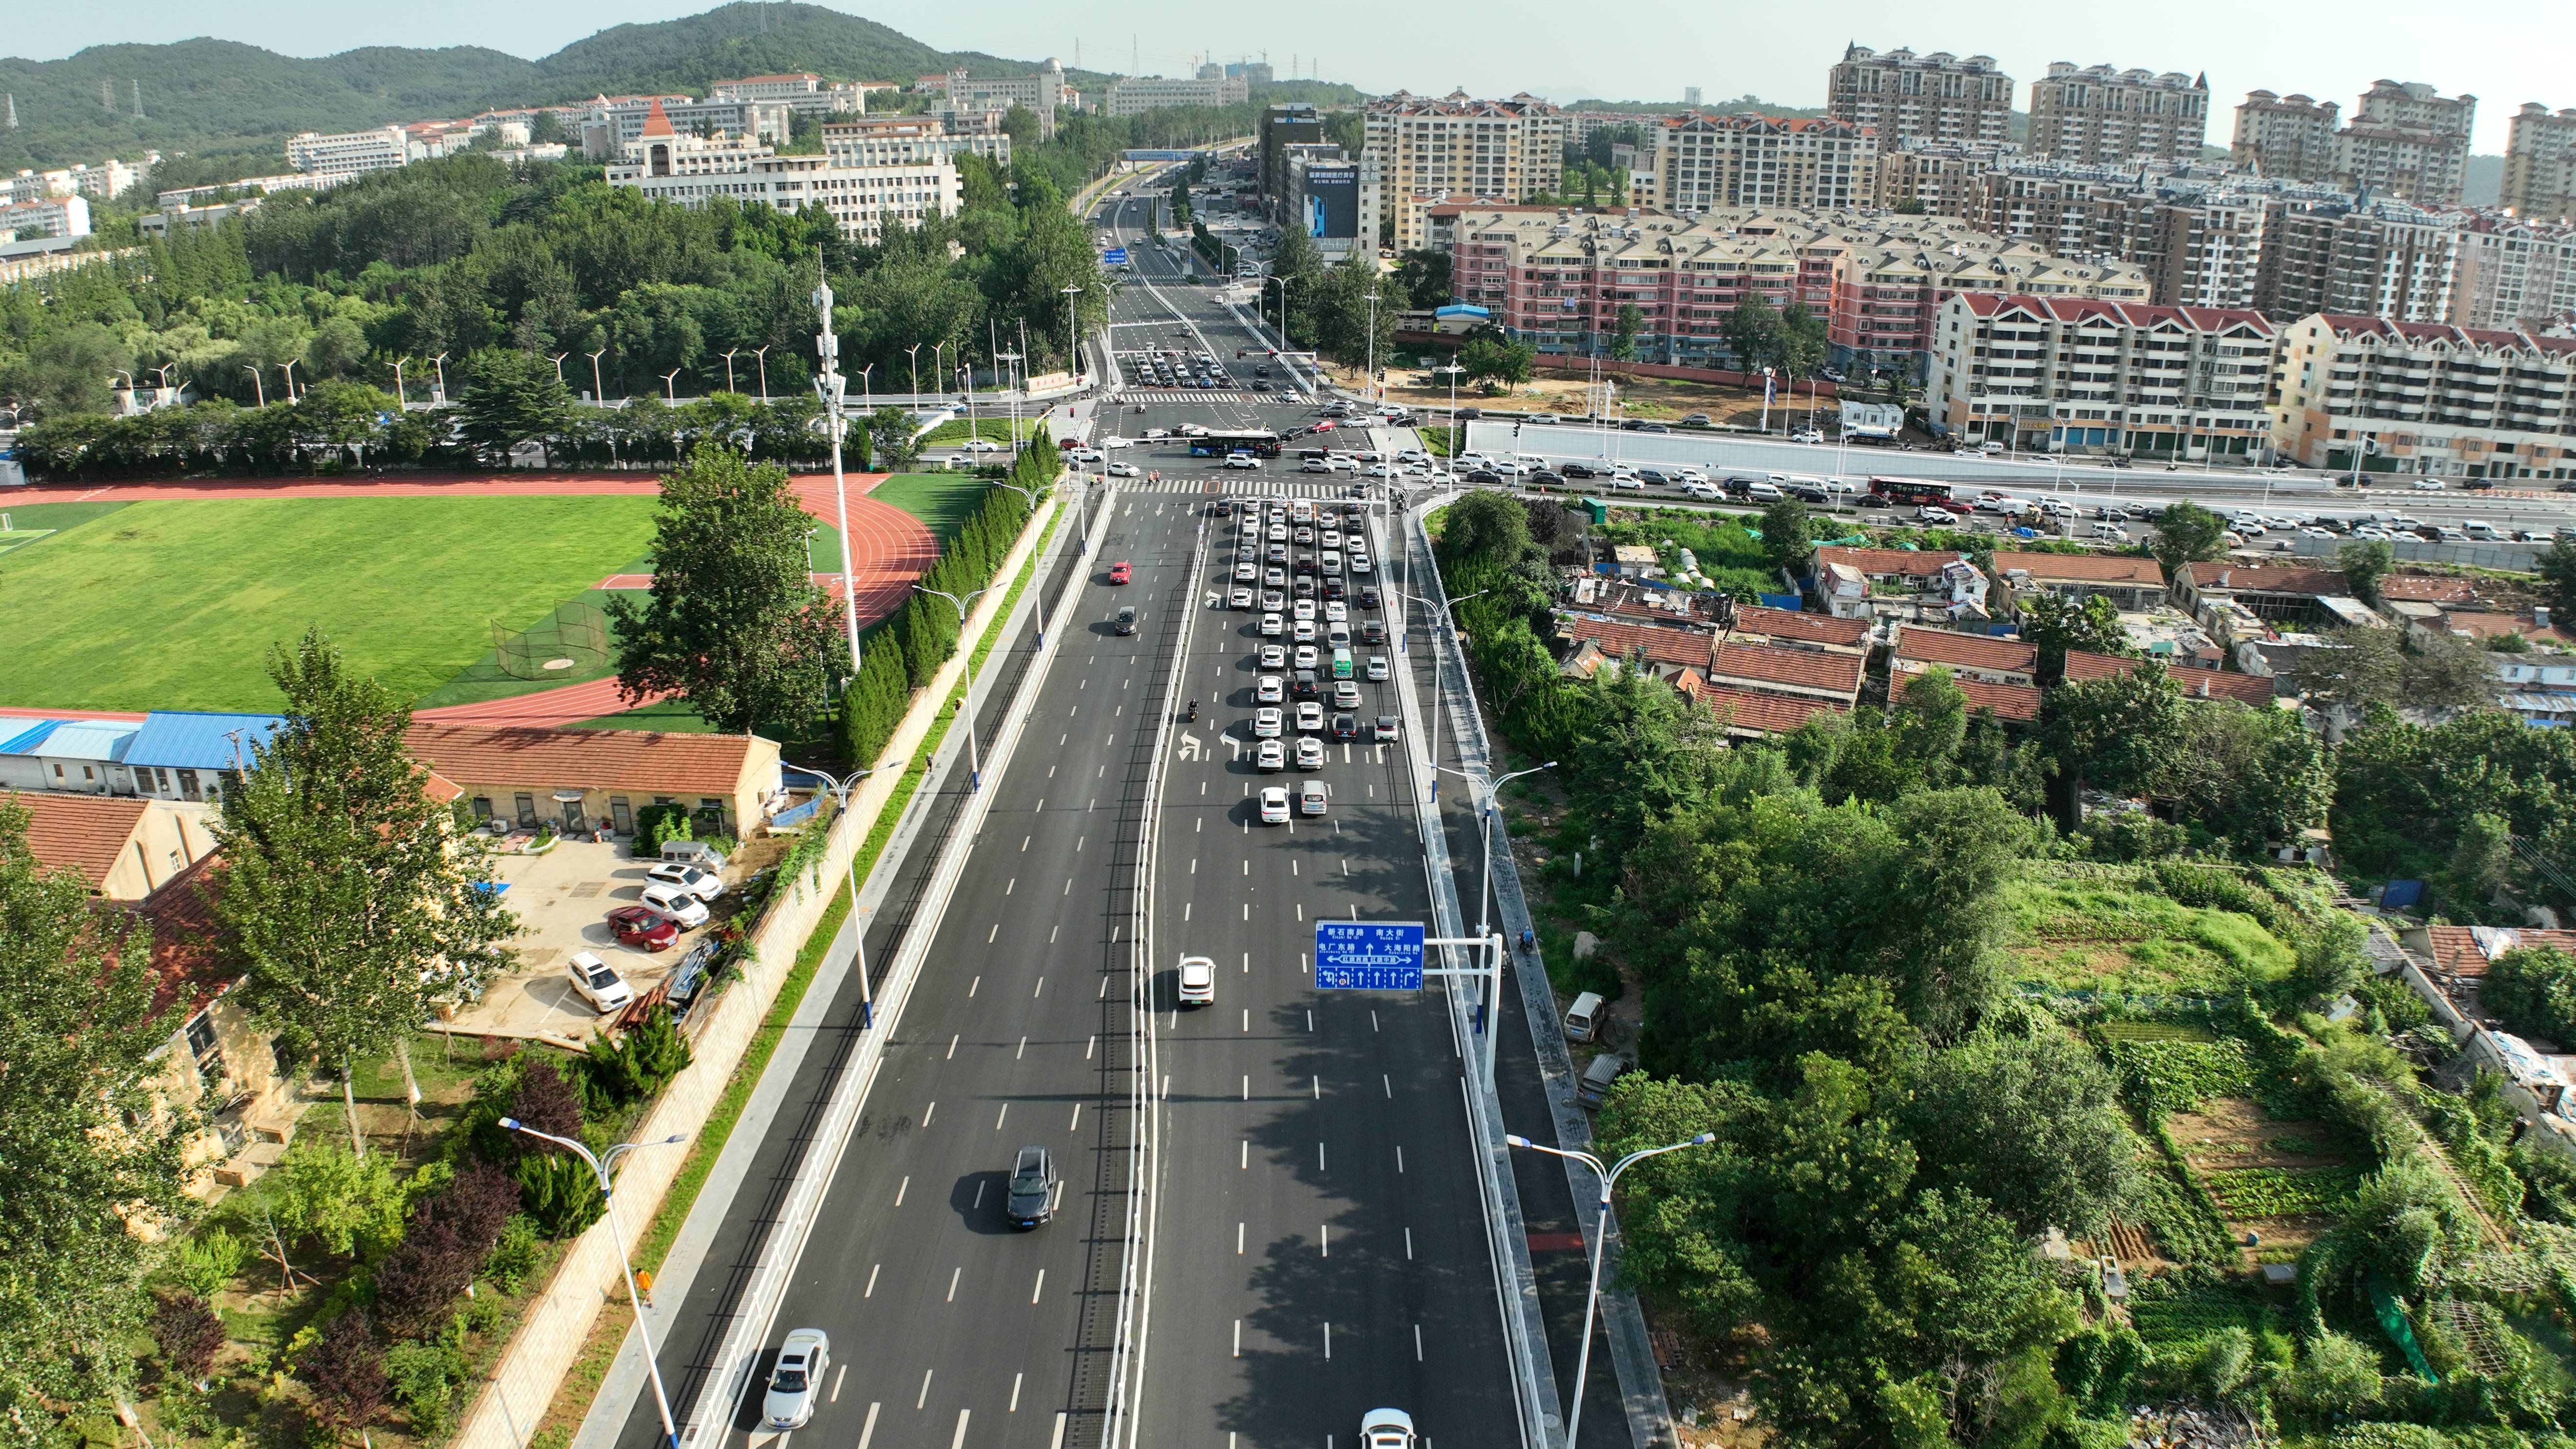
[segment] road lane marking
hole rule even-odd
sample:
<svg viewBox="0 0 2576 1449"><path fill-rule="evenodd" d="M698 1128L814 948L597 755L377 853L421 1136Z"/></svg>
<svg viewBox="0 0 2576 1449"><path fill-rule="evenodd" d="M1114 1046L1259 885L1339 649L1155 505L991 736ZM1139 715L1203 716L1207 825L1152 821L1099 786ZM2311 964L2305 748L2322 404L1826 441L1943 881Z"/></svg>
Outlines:
<svg viewBox="0 0 2576 1449"><path fill-rule="evenodd" d="M1040 1269L1037 1274L1030 1302L1034 1304L1039 1303L1042 1292L1045 1273L1045 1269ZM1014 1400L1015 1404L1017 1390L1015 1381Z"/></svg>
<svg viewBox="0 0 2576 1449"><path fill-rule="evenodd" d="M926 1406L927 1393L935 1370L931 1369L926 1369L916 1403L916 1411Z"/></svg>
<svg viewBox="0 0 2576 1449"><path fill-rule="evenodd" d="M1405 1172L1402 1147L1398 1145L1395 1149L1397 1166L1397 1170L1400 1175Z"/></svg>
<svg viewBox="0 0 2576 1449"><path fill-rule="evenodd" d="M997 1116L995 1131L1001 1131L1007 1113L1008 1103L1004 1102L1000 1107Z"/></svg>
<svg viewBox="0 0 2576 1449"><path fill-rule="evenodd" d="M947 1292L946 1301L953 1303L962 1273L962 1266L952 1269L952 1279Z"/></svg>
<svg viewBox="0 0 2576 1449"><path fill-rule="evenodd" d="M925 1129L930 1125L932 1117L935 1112L936 1102L932 1101L926 1108L922 1124Z"/></svg>
<svg viewBox="0 0 2576 1449"><path fill-rule="evenodd" d="M1233 1330L1233 1357L1240 1358L1241 1350L1240 1346L1241 1336L1241 1319L1234 1319ZM1230 1446L1232 1442L1232 1436L1230 1435Z"/></svg>
<svg viewBox="0 0 2576 1449"><path fill-rule="evenodd" d="M1310 1033L1315 1030L1314 1015L1312 1008L1306 1008L1307 1025L1307 1029Z"/></svg>
<svg viewBox="0 0 2576 1449"><path fill-rule="evenodd" d="M1071 1122L1069 1124L1069 1132L1078 1130L1080 1112L1083 1104L1077 1101L1073 1106Z"/></svg>
<svg viewBox="0 0 2576 1449"><path fill-rule="evenodd" d="M993 926L988 934L988 944L992 944L997 937L998 933L998 920Z"/></svg>
<svg viewBox="0 0 2576 1449"><path fill-rule="evenodd" d="M958 1418L950 1449L962 1449L966 1435L971 1411L961 1409Z"/></svg>
<svg viewBox="0 0 2576 1449"><path fill-rule="evenodd" d="M1027 1042L1027 1037L1023 1035L1015 1052L1015 1060L1023 1059Z"/></svg>
<svg viewBox="0 0 2576 1449"><path fill-rule="evenodd" d="M1036 980L1033 989L1033 999L1042 994L1044 977L1041 974Z"/></svg>
<svg viewBox="0 0 2576 1449"><path fill-rule="evenodd" d="M1300 863L1296 859L1292 858L1292 877L1301 875Z"/></svg>
<svg viewBox="0 0 2576 1449"><path fill-rule="evenodd" d="M1249 1029L1249 1017L1248 1008L1244 1008L1242 1014L1242 1028L1243 1032L1248 1033Z"/></svg>
<svg viewBox="0 0 2576 1449"><path fill-rule="evenodd" d="M1072 885L1074 884L1073 878L1069 877L1064 888L1063 895L1069 897Z"/></svg>
<svg viewBox="0 0 2576 1449"><path fill-rule="evenodd" d="M1298 902L1296 906L1297 920L1302 923L1303 919L1302 906L1302 902Z"/></svg>
<svg viewBox="0 0 2576 1449"><path fill-rule="evenodd" d="M1404 1234L1406 1257L1409 1262L1414 1256L1409 1225L1403 1230Z"/></svg>
<svg viewBox="0 0 2576 1449"><path fill-rule="evenodd" d="M1067 1413L1060 1411L1056 1415L1053 1432L1050 1442L1050 1449L1061 1449L1067 1425ZM867 1449L863 1442L859 1449Z"/></svg>
<svg viewBox="0 0 2576 1449"><path fill-rule="evenodd" d="M1024 836L1023 844L1020 848L1022 852L1026 852L1034 836Z"/></svg>
<svg viewBox="0 0 2576 1449"><path fill-rule="evenodd" d="M1249 1101L1249 1079L1247 1074L1242 1079L1242 1097L1244 1101Z"/></svg>
<svg viewBox="0 0 2576 1449"><path fill-rule="evenodd" d="M980 984L980 973L972 978L968 995L971 999L975 994Z"/></svg>
<svg viewBox="0 0 2576 1449"><path fill-rule="evenodd" d="M872 1264L867 1284L863 1292L863 1298L871 1298L882 1264Z"/></svg>
<svg viewBox="0 0 2576 1449"><path fill-rule="evenodd" d="M1372 1031L1377 1032L1381 1030L1376 1010L1373 1007L1370 1011L1370 1015L1372 1023Z"/></svg>
<svg viewBox="0 0 2576 1449"><path fill-rule="evenodd" d="M981 1202L988 1189L989 1183L979 1179L973 1210L980 1211Z"/></svg>
<svg viewBox="0 0 2576 1449"><path fill-rule="evenodd" d="M908 1190L909 1176L907 1175L901 1179L896 1196L894 1206L900 1207Z"/></svg>
<svg viewBox="0 0 2576 1449"><path fill-rule="evenodd" d="M1249 955L1247 951L1242 957L1242 968L1243 973L1248 974L1249 966Z"/></svg>
<svg viewBox="0 0 2576 1449"><path fill-rule="evenodd" d="M1061 924L1051 928L1049 940L1050 945L1055 944L1061 929Z"/></svg>
<svg viewBox="0 0 2576 1449"><path fill-rule="evenodd" d="M1237 1253L1240 1257L1245 1252L1245 1236L1246 1226L1244 1222L1238 1221Z"/></svg>
<svg viewBox="0 0 2576 1449"><path fill-rule="evenodd" d="M1320 1076L1316 1075L1309 1078L1312 1084L1312 1093L1314 1100L1320 1100ZM1309 1029L1311 1030L1311 1011Z"/></svg>
<svg viewBox="0 0 2576 1449"><path fill-rule="evenodd" d="M1391 1077L1386 1074L1382 1074L1382 1083L1386 1096L1390 1101L1392 1097L1391 1084Z"/></svg>
<svg viewBox="0 0 2576 1449"><path fill-rule="evenodd" d="M836 1403L848 1370L849 1364L843 1363L836 1371L827 1401Z"/></svg>
<svg viewBox="0 0 2576 1449"><path fill-rule="evenodd" d="M1424 1361L1422 1338L1420 1326L1417 1321L1413 1326L1414 1338L1418 1363Z"/></svg>
<svg viewBox="0 0 2576 1449"><path fill-rule="evenodd" d="M960 1036L953 1033L951 1043L945 1055L945 1059L953 1060L954 1053L959 1043Z"/></svg>
<svg viewBox="0 0 2576 1449"><path fill-rule="evenodd" d="M1324 1358L1329 1363L1331 1356L1331 1326L1328 1321L1323 1324Z"/></svg>
<svg viewBox="0 0 2576 1449"><path fill-rule="evenodd" d="M1188 922L1191 918L1193 903L1189 902L1184 902L1184 922Z"/></svg>
<svg viewBox="0 0 2576 1449"><path fill-rule="evenodd" d="M1087 1061L1093 1058L1097 1039L1096 1034L1087 1037L1085 1057ZM1104 978L1104 988L1106 983Z"/></svg>
<svg viewBox="0 0 2576 1449"><path fill-rule="evenodd" d="M858 1449L869 1449L881 1405L879 1401L872 1401L868 1409L861 1436L858 1441Z"/></svg>
<svg viewBox="0 0 2576 1449"><path fill-rule="evenodd" d="M1318 1142L1318 1168L1319 1174L1326 1170L1326 1144Z"/></svg>

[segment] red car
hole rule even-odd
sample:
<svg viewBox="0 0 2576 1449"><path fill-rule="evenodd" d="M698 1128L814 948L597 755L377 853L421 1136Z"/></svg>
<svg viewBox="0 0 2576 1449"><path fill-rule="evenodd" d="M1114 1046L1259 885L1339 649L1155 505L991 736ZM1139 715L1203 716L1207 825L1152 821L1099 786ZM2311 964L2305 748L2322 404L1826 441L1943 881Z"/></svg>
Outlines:
<svg viewBox="0 0 2576 1449"><path fill-rule="evenodd" d="M1125 585L1131 583L1131 568L1128 562L1121 561L1112 564L1109 571L1108 582L1113 585Z"/></svg>
<svg viewBox="0 0 2576 1449"><path fill-rule="evenodd" d="M676 922L649 907L639 905L620 908L608 914L607 921L619 944L651 952L659 952L673 945L681 932Z"/></svg>

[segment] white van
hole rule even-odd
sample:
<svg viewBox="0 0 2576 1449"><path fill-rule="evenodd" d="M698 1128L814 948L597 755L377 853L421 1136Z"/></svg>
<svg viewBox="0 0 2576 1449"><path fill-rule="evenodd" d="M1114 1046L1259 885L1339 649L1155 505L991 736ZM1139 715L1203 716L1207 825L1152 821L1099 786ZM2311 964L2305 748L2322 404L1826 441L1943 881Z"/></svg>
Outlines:
<svg viewBox="0 0 2576 1449"><path fill-rule="evenodd" d="M1751 500L1761 502L1777 501L1784 496L1782 489L1776 484L1766 480L1753 480L1747 484L1747 495Z"/></svg>
<svg viewBox="0 0 2576 1449"><path fill-rule="evenodd" d="M1565 1012L1563 1020L1565 1037L1570 1041L1587 1042L1596 1039L1604 1009L1604 999L1596 992L1579 993Z"/></svg>
<svg viewBox="0 0 2576 1449"><path fill-rule="evenodd" d="M2488 522L2472 519L2464 520L2459 526L2468 539L2479 541L2498 541L2506 536Z"/></svg>

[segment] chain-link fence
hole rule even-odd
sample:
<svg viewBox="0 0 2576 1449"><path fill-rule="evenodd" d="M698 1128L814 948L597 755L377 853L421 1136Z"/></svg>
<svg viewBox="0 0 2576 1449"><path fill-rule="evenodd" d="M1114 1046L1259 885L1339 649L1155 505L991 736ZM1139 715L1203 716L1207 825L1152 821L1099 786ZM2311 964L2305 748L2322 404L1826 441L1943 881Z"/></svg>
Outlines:
<svg viewBox="0 0 2576 1449"><path fill-rule="evenodd" d="M514 632L497 620L490 621L495 659L500 671L512 678L534 680L563 677L598 668L608 662L608 631L604 612L595 605L574 601L561 604L534 624Z"/></svg>

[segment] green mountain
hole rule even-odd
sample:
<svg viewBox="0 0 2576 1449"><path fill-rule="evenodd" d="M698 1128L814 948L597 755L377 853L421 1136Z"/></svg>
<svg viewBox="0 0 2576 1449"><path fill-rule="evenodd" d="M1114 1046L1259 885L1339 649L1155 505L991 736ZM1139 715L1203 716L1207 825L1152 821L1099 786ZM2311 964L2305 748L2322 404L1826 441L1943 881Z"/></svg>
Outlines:
<svg viewBox="0 0 2576 1449"><path fill-rule="evenodd" d="M700 94L713 79L764 72L815 71L835 80L902 80L961 66L986 74L1024 73L1036 63L934 49L876 22L814 5L739 0L696 16L605 30L534 62L484 48L372 48L301 60L240 43L201 38L169 45L102 45L50 63L0 57L0 89L13 97L19 125L0 131L0 171L135 156L146 148L205 157L241 153L274 157L273 163L234 168L234 175L284 168L283 141L300 130L344 131L403 121L462 116L498 106L562 103L597 95L663 90ZM139 80L143 115L133 114Z"/></svg>

